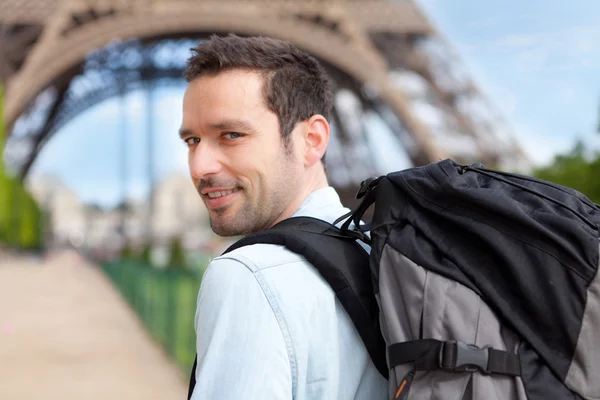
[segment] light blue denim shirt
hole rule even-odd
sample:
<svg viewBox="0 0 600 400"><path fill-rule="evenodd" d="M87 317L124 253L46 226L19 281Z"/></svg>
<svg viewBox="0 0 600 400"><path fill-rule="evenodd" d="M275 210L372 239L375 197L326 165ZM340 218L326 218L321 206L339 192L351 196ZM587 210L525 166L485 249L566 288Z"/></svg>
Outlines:
<svg viewBox="0 0 600 400"><path fill-rule="evenodd" d="M350 319L326 282L304 258L278 245L257 244L241 248L213 260L206 271L199 292L195 322L198 362L193 400L267 400L284 399L307 400L387 400L387 381L378 373ZM347 212L334 189L328 186L309 195L294 215L315 217L331 222Z"/></svg>

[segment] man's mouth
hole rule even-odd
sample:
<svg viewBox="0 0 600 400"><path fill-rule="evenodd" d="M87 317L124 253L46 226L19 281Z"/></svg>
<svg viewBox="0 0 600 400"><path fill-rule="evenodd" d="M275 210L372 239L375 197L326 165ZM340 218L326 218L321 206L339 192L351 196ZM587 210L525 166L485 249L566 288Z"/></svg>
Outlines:
<svg viewBox="0 0 600 400"><path fill-rule="evenodd" d="M206 196L210 198L210 199L214 199L222 197L233 193L238 191L240 190L236 188L236 189L223 190L219 191L214 191L206 193Z"/></svg>

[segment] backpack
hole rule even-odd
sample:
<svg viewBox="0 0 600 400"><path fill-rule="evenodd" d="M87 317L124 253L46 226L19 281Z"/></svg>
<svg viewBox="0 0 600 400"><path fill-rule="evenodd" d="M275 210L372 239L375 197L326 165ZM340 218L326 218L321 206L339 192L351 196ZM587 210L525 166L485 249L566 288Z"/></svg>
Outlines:
<svg viewBox="0 0 600 400"><path fill-rule="evenodd" d="M509 400L568 399L600 399L600 371L600 341L593 328L600 325L599 229L600 208L579 192L530 177L485 169L480 163L465 167L449 159L435 163L392 173L363 182L356 196L362 201L356 209L336 222L345 221L341 228L310 218L290 218L265 231L245 237L226 251L253 243L281 244L307 258L333 288L357 329L375 365L383 376L389 379L389 399ZM372 222L364 225L361 220L371 206L373 210ZM357 239L371 245L370 257L358 244ZM193 369L189 397L195 382Z"/></svg>
<svg viewBox="0 0 600 400"><path fill-rule="evenodd" d="M481 164L461 165L451 160L443 161L392 173L364 182L358 194L363 201L345 223L342 232L352 220L359 231L370 230L371 242L370 268L373 275L375 294L380 308L382 332L386 343L391 399L446 399L450 400L483 399L489 400L600 399L600 336L594 331L600 328L600 307L599 240L600 208L579 192L534 178L486 169ZM374 211L371 226L361 226L360 220L371 205Z"/></svg>

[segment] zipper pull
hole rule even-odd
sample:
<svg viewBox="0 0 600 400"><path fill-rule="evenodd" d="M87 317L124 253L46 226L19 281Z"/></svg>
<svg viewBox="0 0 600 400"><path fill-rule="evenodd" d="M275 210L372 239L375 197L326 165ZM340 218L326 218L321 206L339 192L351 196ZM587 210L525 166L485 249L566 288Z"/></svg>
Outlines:
<svg viewBox="0 0 600 400"><path fill-rule="evenodd" d="M398 400L405 400L407 399L411 384L413 380L416 371L415 370L411 370L403 379L400 384L394 398Z"/></svg>

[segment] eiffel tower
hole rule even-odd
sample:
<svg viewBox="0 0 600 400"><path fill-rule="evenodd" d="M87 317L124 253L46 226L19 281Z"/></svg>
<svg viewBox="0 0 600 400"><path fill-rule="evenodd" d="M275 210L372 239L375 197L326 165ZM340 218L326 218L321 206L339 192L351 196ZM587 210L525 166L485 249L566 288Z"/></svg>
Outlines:
<svg viewBox="0 0 600 400"><path fill-rule="evenodd" d="M57 131L78 114L101 101L142 87L149 82L158 85L180 84L189 48L211 34L232 32L241 35L267 35L292 42L321 60L335 81L336 91L332 141L328 154L328 171L332 184L339 189L346 200L353 198L356 186L363 179L405 166L419 165L449 157L463 163L478 162L501 168L519 169L527 165L527 159L510 128L470 78L457 56L413 0L28 0L0 0L0 76L5 85L5 117L9 134L4 157L10 169L22 177L26 177L38 153Z"/></svg>

